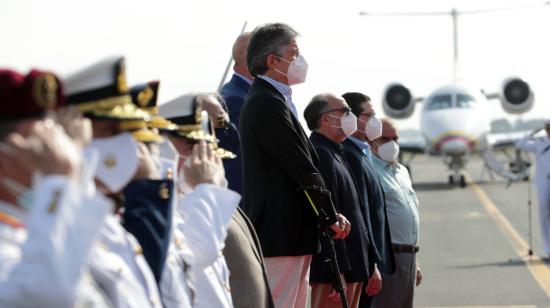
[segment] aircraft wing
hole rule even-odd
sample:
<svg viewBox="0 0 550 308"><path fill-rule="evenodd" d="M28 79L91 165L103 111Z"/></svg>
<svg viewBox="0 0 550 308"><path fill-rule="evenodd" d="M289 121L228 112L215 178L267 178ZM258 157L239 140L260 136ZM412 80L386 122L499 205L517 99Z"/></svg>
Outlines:
<svg viewBox="0 0 550 308"><path fill-rule="evenodd" d="M489 147L495 150L506 149L504 148L514 147L516 142L520 139L528 135L536 129L544 126L544 119L536 119L525 121L517 122L513 124L502 119L493 121L491 125L491 131L487 136L486 140ZM546 133L542 131L535 136L542 136Z"/></svg>
<svg viewBox="0 0 550 308"><path fill-rule="evenodd" d="M531 130L527 131L520 131L516 132L504 133L488 134L486 139L488 144L490 148L497 150L514 146L517 141L524 137L532 132Z"/></svg>
<svg viewBox="0 0 550 308"><path fill-rule="evenodd" d="M400 148L400 152L405 153L414 153L412 154L421 153L426 153L426 141L420 130L408 129L408 130L404 130L400 132L399 143Z"/></svg>

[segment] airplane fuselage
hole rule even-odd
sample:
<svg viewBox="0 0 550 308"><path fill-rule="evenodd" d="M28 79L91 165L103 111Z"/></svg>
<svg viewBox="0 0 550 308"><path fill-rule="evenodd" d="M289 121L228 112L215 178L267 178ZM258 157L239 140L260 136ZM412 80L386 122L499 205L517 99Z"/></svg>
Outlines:
<svg viewBox="0 0 550 308"><path fill-rule="evenodd" d="M484 150L485 146L485 136L489 132L491 115L487 111L487 102L483 97L462 87L454 85L439 88L426 98L422 107L420 118L420 129L428 144L428 153L436 155L461 156Z"/></svg>

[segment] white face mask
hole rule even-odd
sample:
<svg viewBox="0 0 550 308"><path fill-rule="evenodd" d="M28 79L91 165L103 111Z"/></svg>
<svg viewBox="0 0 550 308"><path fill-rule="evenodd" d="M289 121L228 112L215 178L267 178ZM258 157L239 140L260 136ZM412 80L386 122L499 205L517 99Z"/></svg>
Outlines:
<svg viewBox="0 0 550 308"><path fill-rule="evenodd" d="M286 76L288 80L289 85L293 85L305 82L307 74L308 68L308 64L303 56L300 55L291 62L283 58L279 57L278 58L290 64L288 70L286 74L276 69L276 71Z"/></svg>
<svg viewBox="0 0 550 308"><path fill-rule="evenodd" d="M364 123L365 123L365 128L364 132L368 139L370 141L374 140L382 136L382 123L380 119L376 117L373 116L367 121L366 122L360 119L358 120L360 121Z"/></svg>
<svg viewBox="0 0 550 308"><path fill-rule="evenodd" d="M112 193L116 193L123 189L132 179L137 171L139 163L138 158L138 148L137 144L130 133L122 133L112 137L93 139L90 144L90 148L96 149L99 155L98 164L95 177L103 183Z"/></svg>
<svg viewBox="0 0 550 308"><path fill-rule="evenodd" d="M399 146L394 140L387 142L379 146L378 150L378 154L381 159L385 161L390 163L395 162L397 158L399 153Z"/></svg>
<svg viewBox="0 0 550 308"><path fill-rule="evenodd" d="M341 119L340 120L340 127L336 126L331 126L334 127L341 128L343 132L346 136L346 138L354 133L357 129L357 120L356 116L352 113L350 112L348 115L340 117L340 118L336 116L329 114L327 115Z"/></svg>

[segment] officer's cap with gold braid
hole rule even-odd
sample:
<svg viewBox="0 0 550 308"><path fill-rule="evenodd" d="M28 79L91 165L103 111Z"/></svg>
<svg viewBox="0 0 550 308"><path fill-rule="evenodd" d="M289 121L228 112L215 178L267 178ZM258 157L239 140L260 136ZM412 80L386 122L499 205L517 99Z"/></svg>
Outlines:
<svg viewBox="0 0 550 308"><path fill-rule="evenodd" d="M125 64L124 57L118 56L105 59L79 71L67 77L64 81L68 104L76 106L86 116L92 118L120 120L145 120L149 118L148 113L138 109L132 103L126 81Z"/></svg>
<svg viewBox="0 0 550 308"><path fill-rule="evenodd" d="M130 94L132 98L132 102L139 108L147 112L151 115L151 119L147 123L147 127L157 129L161 131L167 131L176 130L177 126L167 120L163 118L158 115L157 101L160 81L150 81L150 82L132 87L130 90Z"/></svg>
<svg viewBox="0 0 550 308"><path fill-rule="evenodd" d="M65 100L62 83L57 76L52 73L33 69L28 74L24 75L12 70L6 69L0 69L0 119L15 120L32 117L38 117L43 116L46 111L55 109L63 105Z"/></svg>
<svg viewBox="0 0 550 308"><path fill-rule="evenodd" d="M140 126L134 128L133 134L134 138L140 141L148 143L152 142L157 143L163 142L164 138L159 134L159 130L174 130L178 127L172 123L158 116L157 100L160 81L151 81L147 83L134 86L130 89L130 94L133 104L140 109L149 113L152 118L147 121L142 121L141 123L135 122L133 126Z"/></svg>
<svg viewBox="0 0 550 308"><path fill-rule="evenodd" d="M172 135L179 136L194 141L204 140L213 144L217 154L222 158L236 158L234 154L217 146L217 141L211 120L207 113L196 99L199 93L188 93L163 104L158 107L160 116L163 117L177 125L177 130L166 132Z"/></svg>
<svg viewBox="0 0 550 308"><path fill-rule="evenodd" d="M130 89L130 93L133 103L139 108L148 111L152 115L158 115L157 105L157 101L160 82L158 81L151 81L146 83L134 86Z"/></svg>

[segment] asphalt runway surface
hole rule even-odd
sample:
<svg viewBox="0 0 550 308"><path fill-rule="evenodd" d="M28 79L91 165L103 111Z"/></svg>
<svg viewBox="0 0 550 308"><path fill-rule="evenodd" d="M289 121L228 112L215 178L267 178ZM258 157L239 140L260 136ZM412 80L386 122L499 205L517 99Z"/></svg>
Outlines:
<svg viewBox="0 0 550 308"><path fill-rule="evenodd" d="M538 217L538 206L535 189L532 184L532 246L529 239L529 210L528 201L530 181L514 183L507 188L507 182L495 176L495 180L491 180L480 159L472 157L467 166L468 186L464 188L448 185L449 172L440 157L418 156L412 161L411 170L414 186L420 202L420 251L418 258L423 274L424 281L415 291L415 307L550 307L550 260L542 254ZM533 256L529 256L529 250L532 247Z"/></svg>

